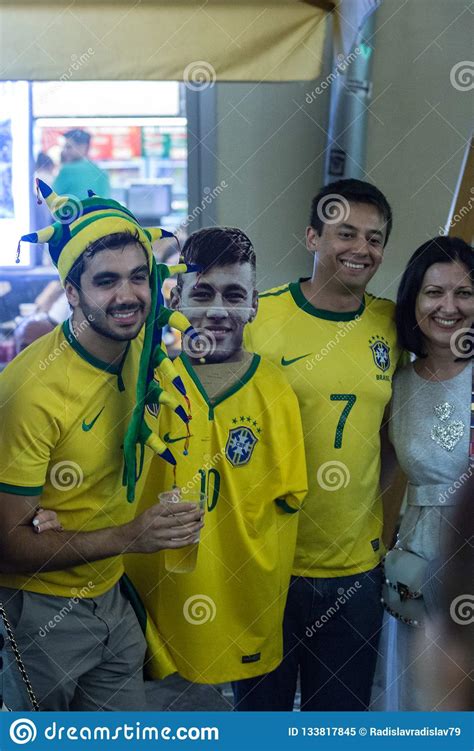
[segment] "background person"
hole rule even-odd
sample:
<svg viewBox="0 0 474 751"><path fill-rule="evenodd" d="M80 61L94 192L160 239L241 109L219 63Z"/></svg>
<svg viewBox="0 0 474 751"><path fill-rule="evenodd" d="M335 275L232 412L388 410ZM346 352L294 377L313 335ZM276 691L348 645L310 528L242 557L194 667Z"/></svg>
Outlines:
<svg viewBox="0 0 474 751"><path fill-rule="evenodd" d="M38 314L21 320L14 331L15 353L17 355L38 338L52 331L55 326L45 314Z"/></svg>
<svg viewBox="0 0 474 751"><path fill-rule="evenodd" d="M90 147L91 137L88 132L77 128L64 133L65 142L61 155L61 167L58 175L53 184L54 191L59 194L73 196L80 199L87 198L89 188L99 195L105 198L109 197L110 193L109 179L107 173L91 161L88 155Z"/></svg>

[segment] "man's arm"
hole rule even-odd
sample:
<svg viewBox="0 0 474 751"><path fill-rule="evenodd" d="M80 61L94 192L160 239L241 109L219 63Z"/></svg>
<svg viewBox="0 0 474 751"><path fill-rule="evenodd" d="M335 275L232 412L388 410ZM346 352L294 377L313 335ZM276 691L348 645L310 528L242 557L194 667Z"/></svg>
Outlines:
<svg viewBox="0 0 474 751"><path fill-rule="evenodd" d="M124 553L155 552L161 549L182 547L192 541L202 526L202 512L193 505L184 503L172 510L165 505L155 504L130 522L124 525L87 532L48 530L37 535L32 524L39 501L38 496L23 496L0 492L0 572L10 574L60 570L92 561L99 560Z"/></svg>
<svg viewBox="0 0 474 751"><path fill-rule="evenodd" d="M407 483L407 478L399 466L395 451L389 439L388 430L389 409L387 407L380 433L381 447L381 464L380 487L383 509L383 527L382 540L386 548L390 548L393 542Z"/></svg>

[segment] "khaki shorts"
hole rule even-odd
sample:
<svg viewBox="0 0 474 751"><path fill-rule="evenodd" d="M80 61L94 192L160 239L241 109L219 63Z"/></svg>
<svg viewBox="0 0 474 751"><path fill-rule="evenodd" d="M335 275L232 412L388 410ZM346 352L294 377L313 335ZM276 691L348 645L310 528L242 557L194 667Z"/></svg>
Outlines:
<svg viewBox="0 0 474 751"><path fill-rule="evenodd" d="M27 672L42 711L92 711L147 710L142 669L146 650L146 643L135 614L129 602L124 596L119 583L106 593L95 598L71 599L0 587L0 597L9 618ZM27 711L32 709L28 696L10 646L7 640L3 652L3 696L5 704L11 711Z"/></svg>

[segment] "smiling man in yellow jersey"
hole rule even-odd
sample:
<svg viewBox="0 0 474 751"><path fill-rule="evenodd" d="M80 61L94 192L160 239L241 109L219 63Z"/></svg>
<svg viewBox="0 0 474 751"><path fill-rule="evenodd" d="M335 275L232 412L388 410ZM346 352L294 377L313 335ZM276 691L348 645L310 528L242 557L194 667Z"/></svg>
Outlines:
<svg viewBox="0 0 474 751"><path fill-rule="evenodd" d="M400 356L396 340L393 303L366 293L367 284L379 268L393 220L387 199L373 185L357 180L342 180L325 187L313 200L310 224L306 232L307 247L315 256L313 276L260 294L258 316L246 333L246 347L273 360L285 373L296 392L301 409L305 438L309 491L299 522L298 541L284 624L285 657L281 666L263 679L241 682L238 696L240 709L291 710L300 670L302 710L364 710L368 706L377 653L378 634L383 613L380 603L382 539L382 503L379 490L381 463L380 433L386 406L390 400L392 377Z"/></svg>
<svg viewBox="0 0 474 751"><path fill-rule="evenodd" d="M183 249L184 262L201 265L203 273L180 276L171 301L203 336L200 351L184 353L173 362L184 383L192 404L191 437L187 454L178 458L176 482L185 501L187 492L203 490L208 499L195 570L189 573L168 573L164 554L127 557L127 570L165 644L161 653L151 650L146 665L151 677L160 678L175 670L189 680L201 683L220 683L260 675L276 667L282 659L282 621L294 554L299 506L307 491L302 427L296 396L277 366L242 349L243 329L256 314L255 253L248 236L233 228L209 228L191 234ZM169 491L174 484L173 469L158 458L153 459L139 510L145 510L161 491ZM159 416L161 435L185 450L185 434L176 417L165 412Z"/></svg>
<svg viewBox="0 0 474 751"><path fill-rule="evenodd" d="M92 196L61 214L62 200L43 183L42 193L54 210L56 222L48 229L50 254L59 271L72 311L71 318L24 349L0 376L1 429L0 476L0 598L10 622L41 711L147 709L142 672L146 644L133 608L123 592L124 553L185 546L201 526L199 515L190 505L179 520L156 503L138 517L123 488L123 445L136 400L139 366L144 348L141 328L149 321L152 295L151 271L154 267L150 230L143 230L129 211L116 202ZM13 660L4 675L4 704L16 711L32 709L27 699L16 690L20 678ZM34 532L35 510L39 504L56 514L62 527Z"/></svg>

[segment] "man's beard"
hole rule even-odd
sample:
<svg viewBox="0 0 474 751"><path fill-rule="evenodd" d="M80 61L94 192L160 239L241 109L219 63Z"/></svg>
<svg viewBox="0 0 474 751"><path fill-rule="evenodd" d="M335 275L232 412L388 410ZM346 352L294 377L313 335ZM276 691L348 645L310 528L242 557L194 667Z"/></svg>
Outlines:
<svg viewBox="0 0 474 751"><path fill-rule="evenodd" d="M116 332L109 327L106 320L107 314L102 309L90 307L81 293L80 296L80 303L81 309L91 328L94 332L104 337L117 341L128 341L137 337L142 327L142 325L133 333L124 331L123 334ZM143 312L144 306L140 305L140 311ZM123 308L123 311L129 310L129 308Z"/></svg>

